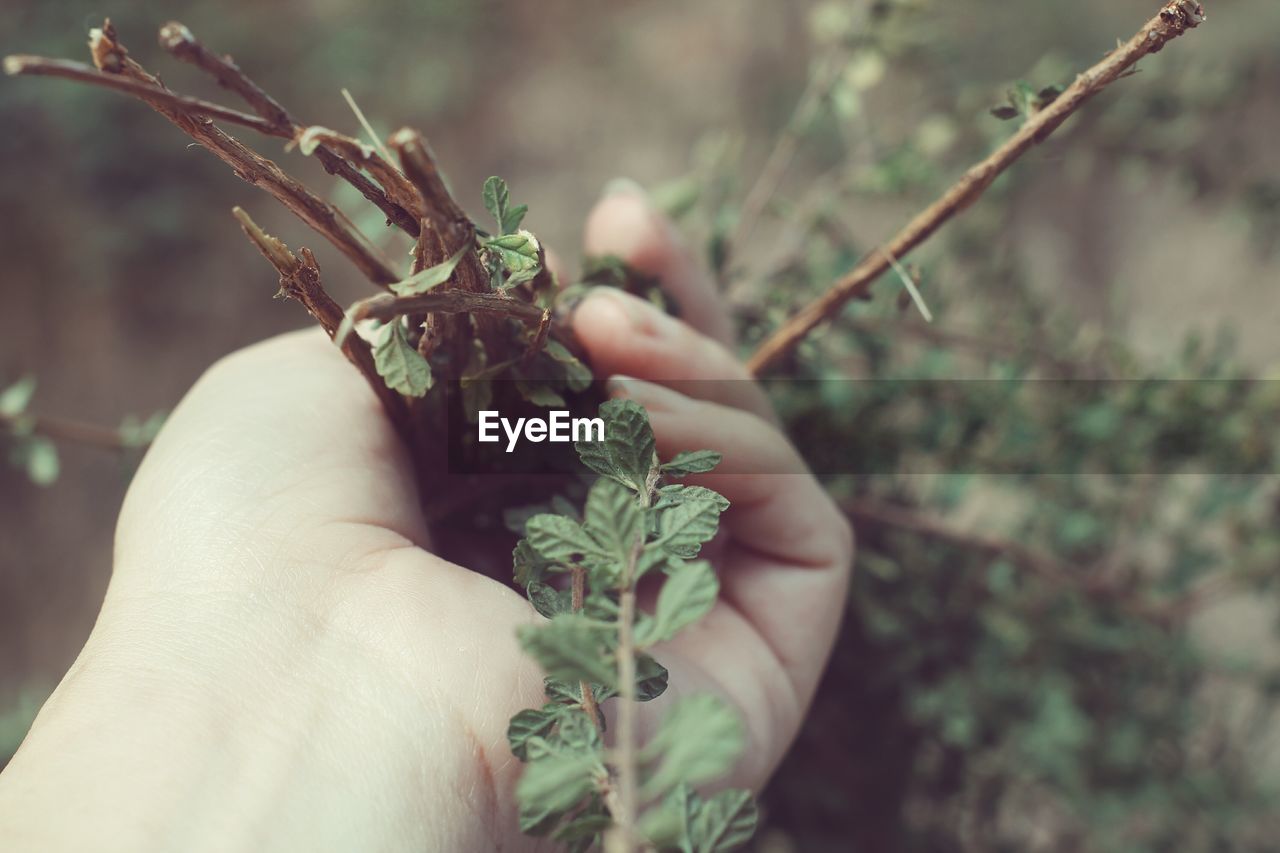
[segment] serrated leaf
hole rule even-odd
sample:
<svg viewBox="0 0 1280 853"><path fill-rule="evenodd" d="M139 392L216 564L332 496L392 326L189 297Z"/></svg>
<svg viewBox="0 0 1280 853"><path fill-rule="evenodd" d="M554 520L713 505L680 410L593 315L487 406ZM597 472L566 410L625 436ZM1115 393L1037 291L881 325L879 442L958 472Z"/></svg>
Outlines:
<svg viewBox="0 0 1280 853"><path fill-rule="evenodd" d="M528 210L527 205L510 206L509 187L501 177L492 176L485 181L482 195L485 207L498 224L500 232L504 235L516 232Z"/></svg>
<svg viewBox="0 0 1280 853"><path fill-rule="evenodd" d="M530 584L538 581L544 576L546 571L554 567L553 563L540 555L527 540L522 539L518 542L513 551L513 570L515 583L526 588Z"/></svg>
<svg viewBox="0 0 1280 853"><path fill-rule="evenodd" d="M423 397L432 386L432 375L429 363L408 341L401 323L397 320L384 326L373 352L375 367L389 388L407 396Z"/></svg>
<svg viewBox="0 0 1280 853"><path fill-rule="evenodd" d="M697 694L681 700L670 708L652 739L642 752L641 759L653 768L643 787L643 797L648 798L660 797L681 782L696 785L723 775L732 767L743 746L743 729L739 718L724 701L708 694Z"/></svg>
<svg viewBox="0 0 1280 853"><path fill-rule="evenodd" d="M690 502L709 502L715 504L722 512L730 507L730 502L720 494L706 487L674 484L660 487L658 491L654 509L662 509Z"/></svg>
<svg viewBox="0 0 1280 853"><path fill-rule="evenodd" d="M611 651L611 642L615 636L611 626L592 621L580 614L565 613L540 626L524 626L517 632L522 647L539 662L548 677L565 682L586 681L608 686L616 685L616 673Z"/></svg>
<svg viewBox="0 0 1280 853"><path fill-rule="evenodd" d="M570 590L559 590L539 581L533 581L527 585L527 596L529 600L539 614L549 619L563 613L572 612Z"/></svg>
<svg viewBox="0 0 1280 853"><path fill-rule="evenodd" d="M666 691L669 681L669 674L667 669L650 655L642 653L637 655L636 666L636 701L646 702L658 698Z"/></svg>
<svg viewBox="0 0 1280 853"><path fill-rule="evenodd" d="M527 540L537 553L547 560L558 563L569 564L581 562L585 558L605 559L608 554L583 526L563 516L551 514L540 514L529 519L525 526Z"/></svg>
<svg viewBox="0 0 1280 853"><path fill-rule="evenodd" d="M498 258L509 275L505 285L507 287L532 279L541 270L539 242L529 231L520 230L513 233L487 239L482 244Z"/></svg>
<svg viewBox="0 0 1280 853"><path fill-rule="evenodd" d="M708 450L688 451L679 453L669 461L661 466L663 472L673 476L682 476L695 473L705 473L714 469L722 459L722 455L716 452Z"/></svg>
<svg viewBox="0 0 1280 853"><path fill-rule="evenodd" d="M647 702L659 697L666 691L669 681L669 671L649 654L641 652L636 655L636 701ZM602 702L617 695L617 690L613 687L602 687L596 693L597 701Z"/></svg>
<svg viewBox="0 0 1280 853"><path fill-rule="evenodd" d="M562 396L544 383L520 379L515 381L515 385L518 391L525 400L537 406L545 408L565 408L566 404Z"/></svg>
<svg viewBox="0 0 1280 853"><path fill-rule="evenodd" d="M680 557L690 558L696 556L703 544L711 539L717 532L721 505L711 500L687 500L662 511L659 517L659 534L658 543L663 550Z"/></svg>
<svg viewBox="0 0 1280 853"><path fill-rule="evenodd" d="M559 342L549 339L544 343L544 352L563 369L564 381L569 389L576 392L583 391L590 386L594 378L590 369Z"/></svg>
<svg viewBox="0 0 1280 853"><path fill-rule="evenodd" d="M0 416L14 418L24 413L28 406L36 388L36 379L31 376L25 376L0 393Z"/></svg>
<svg viewBox="0 0 1280 853"><path fill-rule="evenodd" d="M655 440L646 414L639 404L631 400L611 400L601 405L599 412L605 424L604 441L575 441L575 448L583 464L595 472L612 479L638 493L645 489L654 460Z"/></svg>
<svg viewBox="0 0 1280 853"><path fill-rule="evenodd" d="M626 563L643 534L644 514L639 505L636 494L616 481L601 477L590 489L585 506L585 529L595 540L599 542L617 563Z"/></svg>
<svg viewBox="0 0 1280 853"><path fill-rule="evenodd" d="M425 293L449 280L461 259L473 248L471 241L467 241L463 246L445 261L422 270L401 281L389 284L390 290L400 296L411 296Z"/></svg>
<svg viewBox="0 0 1280 853"><path fill-rule="evenodd" d="M540 709L524 709L511 718L507 732L507 738L513 754L522 761L527 760L527 748L529 740L534 737L545 738L549 735L563 713L563 706L549 704Z"/></svg>
<svg viewBox="0 0 1280 853"><path fill-rule="evenodd" d="M603 774L604 770L597 754L564 750L558 751L551 749L542 738L530 738L525 744L529 761L516 787L516 793L520 806L519 822L521 830L532 835L545 835L562 816L572 810L594 790L596 778Z"/></svg>
<svg viewBox="0 0 1280 853"><path fill-rule="evenodd" d="M718 595L719 585L711 565L705 561L696 561L676 565L669 573L659 593L653 616L637 625L636 641L642 647L669 640L684 628L700 619L713 608Z"/></svg>
<svg viewBox="0 0 1280 853"><path fill-rule="evenodd" d="M699 801L693 806L687 832L691 850L695 853L728 853L746 845L754 835L758 821L758 811L750 792L738 789L724 790L706 801Z"/></svg>

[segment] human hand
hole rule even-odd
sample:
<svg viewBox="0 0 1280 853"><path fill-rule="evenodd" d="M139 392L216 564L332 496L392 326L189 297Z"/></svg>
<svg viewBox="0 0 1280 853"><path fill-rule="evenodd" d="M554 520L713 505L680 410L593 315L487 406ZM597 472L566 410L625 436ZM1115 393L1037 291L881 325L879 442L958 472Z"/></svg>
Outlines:
<svg viewBox="0 0 1280 853"><path fill-rule="evenodd" d="M432 554L408 460L365 383L317 332L282 336L229 357L210 369L176 410L137 473L120 516L113 578L94 633L0 781L0 843L6 850L523 849L536 843L519 835L512 792L522 766L509 754L504 731L513 712L541 703L541 672L516 644L515 629L539 618L510 587ZM618 390L647 406L662 455L709 446L725 455L718 472L697 479L732 500L715 557L723 598L706 619L656 654L671 670L672 694L714 690L739 707L750 739L733 784L760 787L797 731L831 645L843 603L851 546L848 526L772 422L767 400L723 345L730 327L709 287L641 196L625 192L604 201L588 222L587 251L616 254L660 278L684 309L690 326L620 293L597 293L578 307L573 325L599 375L627 374ZM707 399L693 400L661 385L669 380L705 380ZM666 697L643 708L660 715Z"/></svg>

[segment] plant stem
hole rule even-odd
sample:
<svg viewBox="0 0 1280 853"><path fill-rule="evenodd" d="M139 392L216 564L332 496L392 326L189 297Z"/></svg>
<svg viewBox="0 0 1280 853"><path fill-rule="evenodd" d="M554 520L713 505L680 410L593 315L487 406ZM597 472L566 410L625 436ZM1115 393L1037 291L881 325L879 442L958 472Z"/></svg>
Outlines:
<svg viewBox="0 0 1280 853"><path fill-rule="evenodd" d="M21 426L23 430L58 441L64 441L114 451L128 450L144 446L126 441L118 429L69 419L24 413L16 416L0 415L0 422L8 431L13 432Z"/></svg>
<svg viewBox="0 0 1280 853"><path fill-rule="evenodd" d="M638 811L638 780L636 730L636 715L637 707L635 691L636 672L635 661L634 626L636 599L634 575L637 562L644 545L644 538L641 534L626 563L620 584L617 657L618 661L619 695L615 751L618 782L618 813L614 815L617 832L610 837L609 853L627 853L636 849L637 843L635 828Z"/></svg>
<svg viewBox="0 0 1280 853"><path fill-rule="evenodd" d="M585 581L586 571L580 566L572 566L571 571L571 607L574 612L579 613L583 610L585 595ZM599 714L598 705L589 682L585 680L580 680L579 687L582 707L594 726L599 730Z"/></svg>
<svg viewBox="0 0 1280 853"><path fill-rule="evenodd" d="M1077 77L1074 83L1048 106L1031 116L1007 142L964 174L959 181L911 221L885 245L870 252L855 269L837 281L826 293L802 309L761 345L747 362L751 373L758 375L794 350L817 326L835 317L848 301L865 295L877 279L890 267L890 258L901 259L939 230L943 225L978 199L996 178L1033 147L1042 142L1086 102L1111 84L1141 59L1162 49L1165 44L1204 22L1203 9L1196 3L1181 0L1168 4L1131 39L1108 54L1102 61Z"/></svg>

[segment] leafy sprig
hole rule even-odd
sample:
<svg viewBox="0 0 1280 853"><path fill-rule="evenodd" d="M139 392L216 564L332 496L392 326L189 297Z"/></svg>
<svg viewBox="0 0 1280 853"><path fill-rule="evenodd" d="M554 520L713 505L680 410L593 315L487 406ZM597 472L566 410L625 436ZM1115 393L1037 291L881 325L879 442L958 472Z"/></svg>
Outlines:
<svg viewBox="0 0 1280 853"><path fill-rule="evenodd" d="M519 631L520 643L545 669L545 705L518 713L507 732L513 753L528 765L517 789L522 831L564 842L570 850L583 851L608 838L611 849L650 848L675 851L729 851L744 845L754 830L757 812L748 791L725 791L705 801L691 787L718 778L730 770L743 747L743 724L726 702L709 695L693 695L670 705L649 742L635 743L634 703L659 698L667 687L668 673L648 652L708 614L717 599L719 584L710 562L694 558L717 531L719 516L729 502L708 488L663 483L664 477L712 470L720 457L708 450L681 454L663 466L658 460L653 433L643 408L633 401L611 400L600 407L606 430L603 441L577 443L581 461L600 476L589 491L581 516L572 511L537 514L528 519L513 556L516 578L546 623ZM652 614L635 607L635 589L642 576L664 575ZM617 696L615 747L606 750L602 736L606 722L598 704ZM557 589L556 576L569 576L570 589Z"/></svg>

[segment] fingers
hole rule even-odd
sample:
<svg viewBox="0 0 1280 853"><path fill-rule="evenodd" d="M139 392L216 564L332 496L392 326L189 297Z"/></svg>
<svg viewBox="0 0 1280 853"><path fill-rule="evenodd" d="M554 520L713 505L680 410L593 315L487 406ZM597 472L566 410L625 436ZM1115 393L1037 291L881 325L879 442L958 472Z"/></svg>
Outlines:
<svg viewBox="0 0 1280 853"><path fill-rule="evenodd" d="M721 519L726 540L720 565L721 601L704 622L676 638L671 649L698 671L711 675L729 697L745 710L761 752L747 763L747 779L764 779L780 758L813 695L831 649L845 605L853 545L849 525L781 432L755 415L718 404L691 399L668 388L634 380L620 380L615 393L634 399L647 409L663 459L683 450L714 449L724 456L714 473L686 478L690 484L703 485L724 495L732 504Z"/></svg>
<svg viewBox="0 0 1280 853"><path fill-rule="evenodd" d="M615 181L588 217L584 237L584 248L588 255L615 255L640 272L658 278L664 291L672 297L679 307L681 316L696 329L722 343L730 343L733 338L732 326L714 284L683 245L669 220L653 207L642 189L630 181Z"/></svg>
<svg viewBox="0 0 1280 853"><path fill-rule="evenodd" d="M676 383L693 396L741 409L769 420L776 418L765 394L737 358L722 345L643 300L615 289L599 288L578 306L573 317L574 332L587 350L594 369L601 376L621 375L658 382Z"/></svg>

